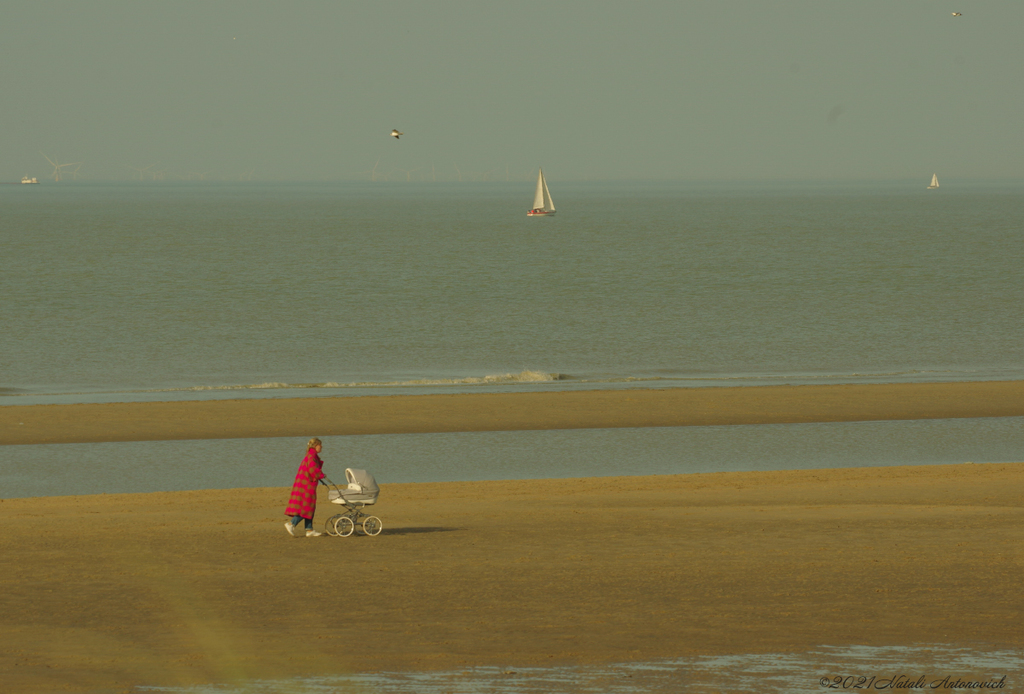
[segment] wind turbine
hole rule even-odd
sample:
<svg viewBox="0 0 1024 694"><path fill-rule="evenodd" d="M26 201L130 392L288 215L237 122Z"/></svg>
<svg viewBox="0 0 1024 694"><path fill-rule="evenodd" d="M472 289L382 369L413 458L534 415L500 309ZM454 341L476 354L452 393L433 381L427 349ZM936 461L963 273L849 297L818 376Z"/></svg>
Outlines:
<svg viewBox="0 0 1024 694"><path fill-rule="evenodd" d="M144 180L144 176L150 169L156 165L156 163L154 163L144 168L140 168L128 166L127 168L137 172L140 181Z"/></svg>
<svg viewBox="0 0 1024 694"><path fill-rule="evenodd" d="M453 166L455 167L458 174L458 178L459 182L462 182L462 176L461 171L457 165L453 161Z"/></svg>
<svg viewBox="0 0 1024 694"><path fill-rule="evenodd" d="M406 170L401 168L398 168L398 170L406 173L407 177L407 182L411 181L410 176L411 173L419 170L419 168L414 169L410 170Z"/></svg>
<svg viewBox="0 0 1024 694"><path fill-rule="evenodd" d="M360 176L366 178L366 180L374 180L374 171L376 167L376 163L375 166L371 169L358 172Z"/></svg>
<svg viewBox="0 0 1024 694"><path fill-rule="evenodd" d="M62 180L61 174L64 167L74 166L76 165L80 166L82 162L60 164L59 161L51 160L48 156L41 152L42 156L52 165L54 166L54 171L52 175L56 183Z"/></svg>
<svg viewBox="0 0 1024 694"><path fill-rule="evenodd" d="M380 157L379 156L373 167L369 170L361 172L359 173L362 175L368 176L369 181L377 182L377 167L379 164Z"/></svg>

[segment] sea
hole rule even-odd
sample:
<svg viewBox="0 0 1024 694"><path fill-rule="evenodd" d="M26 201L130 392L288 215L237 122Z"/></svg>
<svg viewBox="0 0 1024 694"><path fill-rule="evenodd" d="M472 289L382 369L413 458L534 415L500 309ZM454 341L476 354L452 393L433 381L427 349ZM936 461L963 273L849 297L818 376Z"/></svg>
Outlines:
<svg viewBox="0 0 1024 694"><path fill-rule="evenodd" d="M795 383L946 381L1024 378L1024 271L1024 185L946 182L935 191L921 183L728 185L549 183L559 209L553 218L526 218L532 186L521 183L241 183L53 184L0 186L0 406L45 403L471 391L530 388L693 387Z"/></svg>
<svg viewBox="0 0 1024 694"><path fill-rule="evenodd" d="M547 180L558 210L554 217L527 218L532 182L71 182L0 186L0 407L42 404L685 387L1024 380L1024 181L943 180L942 188L926 191L927 181L783 182L626 182L562 181ZM381 483L545 478L1024 461L1024 417L917 421L324 437L325 471L340 480L348 466L369 469ZM859 673L900 674L910 662L936 675L964 672L1021 678L1019 654L932 644L893 649L825 649L819 652L527 671L497 668L443 673L388 673L328 681L265 682L187 691L566 692L820 691ZM0 498L289 485L305 448L303 438L0 446Z"/></svg>
<svg viewBox="0 0 1024 694"><path fill-rule="evenodd" d="M38 404L641 388L1004 380L1024 379L1024 181L944 181L940 190L925 190L927 181L791 182L565 182L549 179L558 212L554 217L527 218L532 182L69 182L0 186L0 407ZM340 437L325 440L325 462L370 469L383 483L1024 460L1024 417L976 420ZM304 438L19 446L0 446L0 498L287 485ZM245 468L209 468L205 460L247 460Z"/></svg>

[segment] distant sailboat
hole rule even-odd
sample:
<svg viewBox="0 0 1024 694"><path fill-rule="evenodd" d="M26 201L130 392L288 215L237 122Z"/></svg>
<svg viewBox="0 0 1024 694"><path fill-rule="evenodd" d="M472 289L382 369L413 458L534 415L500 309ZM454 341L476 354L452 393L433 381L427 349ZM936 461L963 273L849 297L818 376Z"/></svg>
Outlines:
<svg viewBox="0 0 1024 694"><path fill-rule="evenodd" d="M939 187L939 183L937 178L937 174L933 174L933 176L931 180L931 184L926 188L928 189L934 189Z"/></svg>
<svg viewBox="0 0 1024 694"><path fill-rule="evenodd" d="M541 168L539 174L533 207L534 208L528 211L528 216L547 216L554 215L556 211Z"/></svg>

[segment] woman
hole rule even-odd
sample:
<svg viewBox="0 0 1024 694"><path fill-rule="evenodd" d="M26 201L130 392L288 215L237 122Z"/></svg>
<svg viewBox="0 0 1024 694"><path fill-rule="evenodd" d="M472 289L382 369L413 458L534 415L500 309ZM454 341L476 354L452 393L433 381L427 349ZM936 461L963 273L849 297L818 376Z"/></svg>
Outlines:
<svg viewBox="0 0 1024 694"><path fill-rule="evenodd" d="M290 521L286 521L285 526L288 533L294 537L298 536L296 532L300 518L305 520L306 537L320 537L323 533L314 530L312 521L315 512L317 484L325 478L322 468L323 463L319 456L322 449L322 442L317 438L311 438L307 445L307 453L297 471L290 498L285 514L292 517Z"/></svg>

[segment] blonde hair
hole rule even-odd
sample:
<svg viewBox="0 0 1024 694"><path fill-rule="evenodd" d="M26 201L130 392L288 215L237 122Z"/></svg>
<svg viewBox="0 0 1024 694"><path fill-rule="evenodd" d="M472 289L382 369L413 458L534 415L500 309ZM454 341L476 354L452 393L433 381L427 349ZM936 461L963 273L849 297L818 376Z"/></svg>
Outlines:
<svg viewBox="0 0 1024 694"><path fill-rule="evenodd" d="M320 438L312 437L307 444L307 450L314 448L318 445L322 445Z"/></svg>

